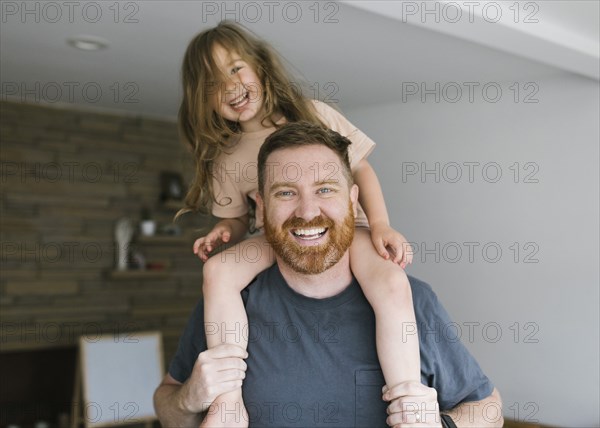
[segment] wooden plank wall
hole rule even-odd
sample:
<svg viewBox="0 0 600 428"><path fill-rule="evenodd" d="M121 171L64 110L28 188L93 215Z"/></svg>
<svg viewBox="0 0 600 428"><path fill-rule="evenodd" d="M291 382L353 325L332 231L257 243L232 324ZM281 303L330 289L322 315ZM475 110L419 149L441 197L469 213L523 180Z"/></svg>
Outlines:
<svg viewBox="0 0 600 428"><path fill-rule="evenodd" d="M205 227L210 220L198 215L186 215L180 224L189 238L158 243L146 242L136 245L149 259L163 261L171 267L166 275L115 279L109 277L115 261L114 228L117 219L126 215L138 221L142 205L150 207L154 217L162 226L171 222L175 207L166 208L158 204L160 170L180 171L186 184L191 179L192 163L185 147L179 140L176 123L142 117L110 114L3 101L0 105L1 177L1 245L2 273L0 278L1 350L5 351L73 345L81 334L93 340L100 333L116 334L133 330L161 330L165 337L165 357L169 361L188 316L201 295L201 263L190 251L195 229Z"/></svg>

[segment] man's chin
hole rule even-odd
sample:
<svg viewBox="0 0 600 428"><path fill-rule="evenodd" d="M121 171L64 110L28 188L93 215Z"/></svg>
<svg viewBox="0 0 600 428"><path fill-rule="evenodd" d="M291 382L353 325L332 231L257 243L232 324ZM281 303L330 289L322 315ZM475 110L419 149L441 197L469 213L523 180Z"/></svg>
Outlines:
<svg viewBox="0 0 600 428"><path fill-rule="evenodd" d="M323 273L329 269L338 262L328 263L324 263L318 262L314 264L306 263L299 264L295 263L291 264L286 262L286 263L291 269L300 274L307 275L318 275Z"/></svg>
<svg viewBox="0 0 600 428"><path fill-rule="evenodd" d="M319 274L325 271L335 264L339 259L328 261L328 259L332 259L330 252L331 247L327 244L308 246L299 245L295 242L288 242L278 247L277 252L285 263L296 272L303 274L314 275Z"/></svg>

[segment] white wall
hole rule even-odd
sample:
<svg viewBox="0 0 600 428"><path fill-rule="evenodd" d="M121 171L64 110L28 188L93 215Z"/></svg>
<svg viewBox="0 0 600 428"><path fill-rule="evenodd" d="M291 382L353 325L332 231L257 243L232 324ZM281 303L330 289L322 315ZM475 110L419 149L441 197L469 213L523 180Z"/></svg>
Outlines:
<svg viewBox="0 0 600 428"><path fill-rule="evenodd" d="M404 233L420 250L408 272L431 283L457 324L446 329L448 336L459 334L503 395L505 417L569 427L599 426L599 117L599 82L566 74L562 77L534 82L532 87L519 82L520 92L516 103L513 82L498 83L503 92L499 101L493 104L494 88L489 86L488 101L481 95L482 81L471 104L465 85L459 102L448 102L457 95L449 85L437 104L432 94L423 101L416 95L402 99L402 85L398 85L398 103L343 111L351 120L379 144L370 159L382 182L393 226ZM432 170L439 161L439 184L434 173L421 176L422 167ZM524 103L525 95L540 102ZM497 172L503 174L495 184Z"/></svg>

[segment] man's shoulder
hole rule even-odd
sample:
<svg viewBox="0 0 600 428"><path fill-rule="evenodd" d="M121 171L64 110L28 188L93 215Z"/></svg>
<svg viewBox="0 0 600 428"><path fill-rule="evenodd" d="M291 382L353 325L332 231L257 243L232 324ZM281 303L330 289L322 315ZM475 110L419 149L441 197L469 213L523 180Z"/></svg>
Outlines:
<svg viewBox="0 0 600 428"><path fill-rule="evenodd" d="M272 284L277 281L280 280L281 276L277 263L274 263L273 265L259 273L242 291L242 296L244 297L254 290L261 288L264 288L267 284Z"/></svg>
<svg viewBox="0 0 600 428"><path fill-rule="evenodd" d="M422 298L437 298L431 286L427 283L421 280L410 275L407 275L411 288L412 293L414 298L415 294Z"/></svg>
<svg viewBox="0 0 600 428"><path fill-rule="evenodd" d="M441 305L435 292L429 284L419 279L409 275L408 277L411 288L413 303L415 311L415 316L421 320L424 318L430 318L440 311Z"/></svg>

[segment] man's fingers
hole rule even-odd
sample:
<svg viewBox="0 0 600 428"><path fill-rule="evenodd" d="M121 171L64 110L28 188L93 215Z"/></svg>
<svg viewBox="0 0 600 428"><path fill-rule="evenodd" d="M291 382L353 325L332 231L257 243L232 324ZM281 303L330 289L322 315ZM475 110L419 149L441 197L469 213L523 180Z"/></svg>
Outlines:
<svg viewBox="0 0 600 428"><path fill-rule="evenodd" d="M402 412L392 414L386 419L386 423L391 427L398 428L411 427L432 426L436 425L423 425L422 423L424 422L421 418L420 414L413 412Z"/></svg>
<svg viewBox="0 0 600 428"><path fill-rule="evenodd" d="M388 414L403 412L415 412L422 408L427 407L425 400L423 397L410 396L412 397L405 396L393 400L388 407Z"/></svg>
<svg viewBox="0 0 600 428"><path fill-rule="evenodd" d="M215 397L217 397L225 393L227 393L235 390L242 387L243 380L231 380L230 381L226 381L218 384L218 385L215 389L215 393L216 391Z"/></svg>
<svg viewBox="0 0 600 428"><path fill-rule="evenodd" d="M409 396L425 396L431 393L432 388L427 387L419 382L415 381L406 381L389 388L387 392L384 393L384 400L389 401L396 399L400 397Z"/></svg>
<svg viewBox="0 0 600 428"><path fill-rule="evenodd" d="M238 380L242 380L245 378L246 374L245 370L233 369L227 369L229 370L224 370L220 371L217 380L221 382L226 382Z"/></svg>
<svg viewBox="0 0 600 428"><path fill-rule="evenodd" d="M212 366L216 372L224 372L232 370L239 372L246 372L247 366L243 359L239 358L231 358L226 358L216 359L212 361Z"/></svg>
<svg viewBox="0 0 600 428"><path fill-rule="evenodd" d="M239 358L235 358L208 359L201 359L198 363L200 368L198 369L203 373L209 375L210 379L206 378L209 383L219 382L224 380L241 379L245 377L245 373L247 369L247 366L243 359Z"/></svg>
<svg viewBox="0 0 600 428"><path fill-rule="evenodd" d="M418 397L401 397L390 404L387 409L388 416L387 421L389 426L432 427L440 427L439 405L435 399Z"/></svg>
<svg viewBox="0 0 600 428"><path fill-rule="evenodd" d="M200 354L201 355L205 354L211 358L228 358L232 357L246 359L248 355L245 349L239 346L234 344L225 343L216 346Z"/></svg>
<svg viewBox="0 0 600 428"><path fill-rule="evenodd" d="M243 380L239 379L222 382L217 382L211 387L207 390L206 401L203 402L201 411L206 411L209 409L209 405L219 396L226 393L231 392L242 387Z"/></svg>

